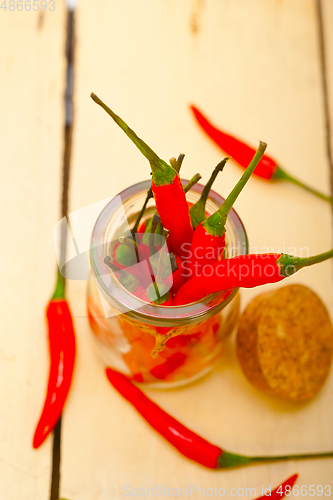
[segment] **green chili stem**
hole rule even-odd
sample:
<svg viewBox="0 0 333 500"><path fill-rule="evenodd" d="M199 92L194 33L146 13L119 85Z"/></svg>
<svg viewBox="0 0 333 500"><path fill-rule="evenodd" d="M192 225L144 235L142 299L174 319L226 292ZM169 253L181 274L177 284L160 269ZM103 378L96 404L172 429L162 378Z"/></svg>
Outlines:
<svg viewBox="0 0 333 500"><path fill-rule="evenodd" d="M328 196L313 188L307 185L306 184L290 175L279 166L277 166L273 176L272 179L275 180L283 180L291 182L301 187L311 193L324 200L329 202L329 203L333 204L333 197L329 196Z"/></svg>
<svg viewBox="0 0 333 500"><path fill-rule="evenodd" d="M280 275L283 276L288 277L304 267L319 263L329 259L333 257L333 249L326 252L313 256L303 258L299 257L295 257L291 255L287 254L282 254L277 260L277 264L280 269Z"/></svg>
<svg viewBox="0 0 333 500"><path fill-rule="evenodd" d="M185 185L184 188L183 187L185 193L186 193L203 177L198 173L194 175L188 183L188 184Z"/></svg>
<svg viewBox="0 0 333 500"><path fill-rule="evenodd" d="M51 300L58 299L65 299L65 279L61 274L59 268L58 271L56 285L53 295L51 299Z"/></svg>
<svg viewBox="0 0 333 500"><path fill-rule="evenodd" d="M176 171L178 173L179 173L183 160L185 156L184 154L180 154L177 159L173 157L169 161L171 165Z"/></svg>
<svg viewBox="0 0 333 500"><path fill-rule="evenodd" d="M175 170L163 160L159 158L157 154L140 138L137 135L132 129L101 100L93 93L91 93L91 98L107 112L115 122L124 132L127 136L136 146L139 150L149 161L153 175L153 180L156 185L162 185L171 184L177 174Z"/></svg>
<svg viewBox="0 0 333 500"><path fill-rule="evenodd" d="M138 249L137 243L136 243L135 239L131 239L126 236L122 236L118 238L118 240L119 244L127 247L132 250L132 247L134 247L134 250L136 255L136 259L139 264L140 261Z"/></svg>
<svg viewBox="0 0 333 500"><path fill-rule="evenodd" d="M260 142L259 146L249 165L240 179L218 211L217 211L206 220L202 224L208 233L214 236L220 237L224 234L227 217L235 202L240 193L248 181L251 175L261 159L263 157L267 144L261 141Z"/></svg>
<svg viewBox="0 0 333 500"><path fill-rule="evenodd" d="M147 205L150 199L153 198L153 193L151 187L147 192L146 198L144 203L133 227L131 231L133 236L134 236L137 231L139 225L146 208Z"/></svg>
<svg viewBox="0 0 333 500"><path fill-rule="evenodd" d="M124 245L128 247L132 247L134 245L136 247L137 247L137 243L133 240L129 238L126 236L122 236L118 238L118 240L119 244Z"/></svg>
<svg viewBox="0 0 333 500"><path fill-rule="evenodd" d="M112 262L109 256L107 256L106 258L105 256L104 263L114 272L119 272L122 270Z"/></svg>
<svg viewBox="0 0 333 500"><path fill-rule="evenodd" d="M157 304L162 304L170 298L169 291L166 292L161 295L160 291L161 289L164 293L165 285L163 281L163 276L164 264L166 249L166 244L164 244L161 249L160 251L157 268L157 272L155 278L154 286L157 297L157 301L153 301Z"/></svg>
<svg viewBox="0 0 333 500"><path fill-rule="evenodd" d="M299 454L280 456L264 456L252 457L234 454L229 452L223 451L218 458L217 465L216 469L220 469L239 466L254 463L267 462L271 462L287 460L300 459L333 457L333 452L318 453L310 454Z"/></svg>
<svg viewBox="0 0 333 500"><path fill-rule="evenodd" d="M205 219L205 208L208 196L212 186L219 172L223 172L222 171L226 163L231 157L226 157L216 166L212 173L210 178L205 186L203 190L200 198L190 209L190 213L194 229L198 225Z"/></svg>
<svg viewBox="0 0 333 500"><path fill-rule="evenodd" d="M157 213L153 216L150 228L149 241L150 255L151 255L156 251L155 242L155 232L159 223L161 222L160 216Z"/></svg>

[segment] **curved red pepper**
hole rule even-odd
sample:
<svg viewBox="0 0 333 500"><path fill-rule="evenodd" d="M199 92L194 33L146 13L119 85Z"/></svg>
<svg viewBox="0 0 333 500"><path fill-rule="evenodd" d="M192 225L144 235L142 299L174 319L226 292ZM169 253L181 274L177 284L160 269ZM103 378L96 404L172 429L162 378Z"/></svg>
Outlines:
<svg viewBox="0 0 333 500"><path fill-rule="evenodd" d="M190 252L190 257L187 265L188 271L187 277L190 278L200 274L205 266L215 263L223 252L225 245L225 233L220 236L214 236L209 233L202 224L199 224L194 232Z"/></svg>
<svg viewBox="0 0 333 500"><path fill-rule="evenodd" d="M179 451L187 457L209 468L214 469L217 464L217 460L221 453L221 449L205 440L195 433L191 431L165 412L157 405L152 401L124 375L107 367L106 374L108 379L115 389L126 399L131 403L134 407L145 419L148 423Z"/></svg>
<svg viewBox="0 0 333 500"><path fill-rule="evenodd" d="M170 281L171 287L171 293L175 294L184 283L186 282L187 278L186 261L182 260L180 257L176 256L177 269L172 273ZM170 283L166 280L165 279L166 283Z"/></svg>
<svg viewBox="0 0 333 500"><path fill-rule="evenodd" d="M174 168L159 157L126 123L107 106L92 92L91 98L105 110L112 118L115 122L148 160L150 164L152 172L152 188L158 212L161 218L162 225L169 230L169 238L174 252L181 256L183 255L182 244L191 242L193 230L184 190L177 172Z"/></svg>
<svg viewBox="0 0 333 500"><path fill-rule="evenodd" d="M239 287L250 288L270 283L276 283L293 274L302 268L308 266L318 263L333 257L333 250L314 256L303 258L296 257L286 254L250 254L237 256L233 258L219 261L204 268L201 274L190 279L181 287L174 298L173 305L177 306L186 304L200 300L210 294L224 290L230 290Z"/></svg>
<svg viewBox="0 0 333 500"><path fill-rule="evenodd" d="M228 452L211 443L189 429L167 413L149 398L124 375L110 368L106 368L106 374L107 378L113 386L141 415L148 423L153 428L181 453L188 458L206 467L213 469L222 469L250 464L251 463L256 464L262 462L268 462L300 458L310 458L329 457L333 456L333 452L312 454L276 456L249 457Z"/></svg>
<svg viewBox="0 0 333 500"><path fill-rule="evenodd" d="M213 142L236 161L242 168L246 168L255 150L240 140L226 133L212 125L202 113L194 106L190 106L198 124ZM333 204L333 197L324 194L299 180L291 175L279 166L275 160L265 154L262 159L254 171L254 175L265 180L282 181L288 181L299 186L318 197Z"/></svg>
<svg viewBox="0 0 333 500"><path fill-rule="evenodd" d="M285 278L280 275L280 269L277 264L277 260L282 254L267 254L261 255L250 254L223 260L204 268L203 273L188 280L180 289L177 293L174 299L174 305L178 306L198 301L210 294L239 287L254 287L268 283L275 283Z"/></svg>
<svg viewBox="0 0 333 500"><path fill-rule="evenodd" d="M157 210L161 218L161 222L164 227L169 230L168 243L169 251L174 253L183 258L185 253L186 245L191 244L193 234L193 230L189 210L184 190L179 176L177 172L171 184L156 185L152 179L152 188L154 195Z"/></svg>
<svg viewBox="0 0 333 500"><path fill-rule="evenodd" d="M217 128L210 123L207 119L196 107L192 105L190 107L198 123L205 133L226 153L242 167L247 168L255 152L254 149L243 142ZM272 178L277 168L277 162L265 154L254 170L254 175L268 180Z"/></svg>
<svg viewBox="0 0 333 500"><path fill-rule="evenodd" d="M46 315L48 327L48 332L50 359L50 366L48 383L46 396L43 409L38 423L35 432L33 440L33 447L38 448L44 441L48 435L54 428L61 415L71 384L75 358L75 336L72 318L67 301L62 298L56 298L49 301L46 311Z"/></svg>
<svg viewBox="0 0 333 500"><path fill-rule="evenodd" d="M289 478L276 488L267 495L262 496L257 498L256 500L267 500L268 498L271 500L278 500L282 498L288 493L288 496L290 496L291 489L295 483L298 477L298 474L295 474ZM290 486L290 490L286 490L286 486Z"/></svg>

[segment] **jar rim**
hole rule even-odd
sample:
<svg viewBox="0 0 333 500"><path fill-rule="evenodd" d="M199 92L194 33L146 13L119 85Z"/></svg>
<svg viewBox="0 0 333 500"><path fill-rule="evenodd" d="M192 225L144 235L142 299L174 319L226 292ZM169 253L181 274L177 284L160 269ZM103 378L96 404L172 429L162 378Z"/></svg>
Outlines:
<svg viewBox="0 0 333 500"><path fill-rule="evenodd" d="M227 305L237 294L238 288L234 289L225 297L227 291L214 293L197 302L179 306L162 306L152 303L148 303L133 295L119 283L115 276L111 276L104 262L110 241L107 237L108 229L112 223L112 217L118 216L118 220L122 220L129 230L129 224L126 215L126 208L131 204L131 200L142 198L142 204L147 192L151 185L151 181L147 180L133 185L122 191L108 202L98 217L92 232L89 256L91 271L99 292L120 314L124 314L137 320L159 326L172 326L202 321L217 313ZM227 244L228 246L228 236L232 236L234 240L233 251L237 250L235 255L246 254L250 248L245 228L236 211L232 209L229 214L226 226ZM207 202L219 208L224 200L219 194L211 189ZM204 188L202 184L196 184L187 194L187 198L195 197L199 198ZM182 179L183 186L187 184L188 180Z"/></svg>

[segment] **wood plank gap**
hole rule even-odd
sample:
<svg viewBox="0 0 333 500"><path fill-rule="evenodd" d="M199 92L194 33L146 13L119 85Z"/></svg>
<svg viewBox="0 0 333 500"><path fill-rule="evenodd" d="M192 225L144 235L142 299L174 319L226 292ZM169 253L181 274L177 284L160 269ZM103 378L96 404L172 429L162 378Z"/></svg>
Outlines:
<svg viewBox="0 0 333 500"><path fill-rule="evenodd" d="M67 70L66 74L65 107L64 145L63 169L62 192L62 196L61 217L67 217L68 213L68 199L72 145L73 127L73 89L74 67L75 34L74 15L74 11L68 9L67 14L66 49ZM52 478L51 483L50 500L58 500L59 496L60 482L61 439L61 416L53 432ZM62 235L62 241L61 243L62 251L66 252L66 230Z"/></svg>
<svg viewBox="0 0 333 500"><path fill-rule="evenodd" d="M322 87L324 111L326 147L326 152L330 170L331 193L333 194L333 157L331 141L331 127L329 107L329 103L327 69L326 60L325 37L322 0L316 0L317 17L319 49Z"/></svg>

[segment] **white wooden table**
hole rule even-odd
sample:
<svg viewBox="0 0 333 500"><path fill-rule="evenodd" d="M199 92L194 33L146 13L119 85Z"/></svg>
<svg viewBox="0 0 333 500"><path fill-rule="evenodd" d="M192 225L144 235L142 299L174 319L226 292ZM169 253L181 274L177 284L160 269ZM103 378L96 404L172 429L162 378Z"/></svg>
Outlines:
<svg viewBox="0 0 333 500"><path fill-rule="evenodd" d="M113 195L131 184L149 178L149 165L108 116L89 99L90 92L95 92L129 123L144 140L164 159L186 153L181 175L187 179L200 170L204 183L223 155L202 133L192 119L188 105L193 102L217 124L256 145L259 139L268 142L268 151L293 175L329 194L331 174L327 148L316 0L186 0L96 1L80 0L76 11L75 114L69 202L71 211ZM48 370L47 342L44 309L54 285L56 266L51 229L60 217L64 114L66 11L64 1L55 0L56 10L44 12L0 10L0 55L1 75L0 124L2 181L0 185L0 201L2 214L0 352L0 500L49 500L52 468L52 434L38 451L31 449L32 434L44 399ZM204 488L255 488L259 497L262 487L275 486L297 471L299 485L333 485L333 459L311 460L255 466L223 472L209 471L185 459L149 428L137 413L111 387L104 376L103 363L96 357L86 316L86 281L68 281L67 295L73 312L77 337L77 362L72 388L62 419L61 438L60 496L72 500L115 500L123 498L126 489L160 486L170 488L197 486ZM231 340L218 368L210 376L186 388L167 391L146 391L157 403L207 439L231 451L247 454L280 454L333 450L333 371L320 394L308 404L297 406L266 397L250 386L239 369ZM290 184L269 184L253 178L235 206L247 229L252 248L279 251L308 247L312 255L332 247L332 211L329 205ZM299 272L288 282L308 285L320 295L333 317L332 261ZM328 113L333 121L333 1L325 0L323 4L328 85L331 92ZM231 161L215 185L215 190L226 196L242 173ZM242 307L258 293L257 289L242 291Z"/></svg>

